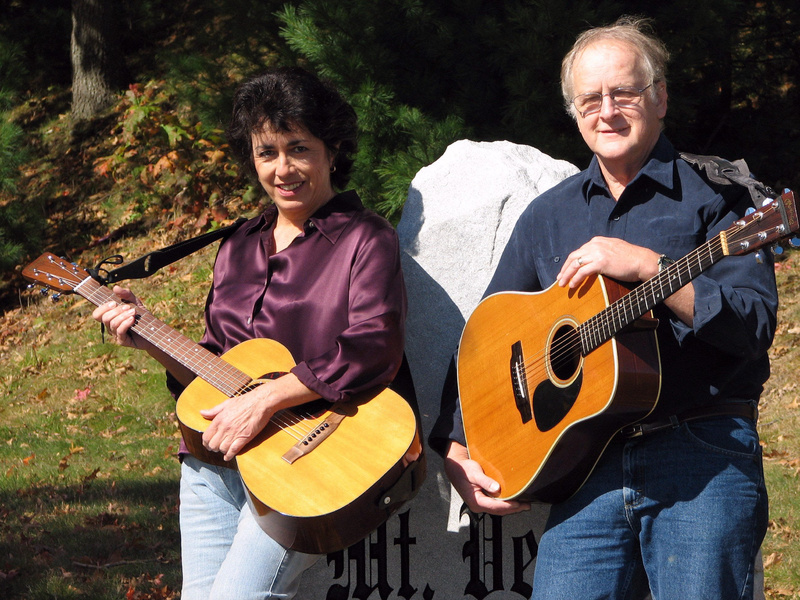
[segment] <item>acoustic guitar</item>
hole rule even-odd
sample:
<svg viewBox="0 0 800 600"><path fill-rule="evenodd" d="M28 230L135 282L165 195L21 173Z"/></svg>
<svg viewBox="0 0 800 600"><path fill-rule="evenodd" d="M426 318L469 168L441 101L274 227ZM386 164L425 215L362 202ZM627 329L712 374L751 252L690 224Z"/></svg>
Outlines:
<svg viewBox="0 0 800 600"><path fill-rule="evenodd" d="M555 503L569 498L584 484L612 437L624 427L646 417L656 407L661 385L659 352L651 309L726 256L746 254L798 231L797 207L793 193L788 191L779 198L743 218L693 252L662 270L655 277L633 288L601 275L589 278L574 290L554 285L540 293L502 292L483 298L469 318L460 341L457 363L458 386L468 453L500 485L499 498Z"/></svg>
<svg viewBox="0 0 800 600"><path fill-rule="evenodd" d="M261 527L283 546L304 552L318 554L334 552L361 540L385 521L416 493L425 476L425 461L415 415L408 403L389 388L361 394L344 403L314 402L276 413L264 430L230 462L224 462L221 454L204 449L201 436L210 422L199 413L229 398L244 394L264 382L287 372L295 365L291 352L273 339L246 340L219 357L155 318L152 314L137 307L133 331L198 375L177 400L176 414L189 451L200 459L238 469L249 493L249 503ZM47 252L22 270L25 278L59 292L75 292L96 306L121 299L82 269Z"/></svg>

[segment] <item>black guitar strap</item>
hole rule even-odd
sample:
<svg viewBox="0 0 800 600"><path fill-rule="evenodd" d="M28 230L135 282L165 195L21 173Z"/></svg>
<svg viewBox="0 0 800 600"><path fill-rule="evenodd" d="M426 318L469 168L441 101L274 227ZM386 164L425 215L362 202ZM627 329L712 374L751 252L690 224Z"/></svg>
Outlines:
<svg viewBox="0 0 800 600"><path fill-rule="evenodd" d="M726 185L737 184L744 186L749 190L755 208L761 208L765 200L775 198L776 194L772 189L759 181L752 175L744 159L739 159L732 162L716 156L707 156L680 152L680 156L700 171L704 171L707 178L714 183Z"/></svg>
<svg viewBox="0 0 800 600"><path fill-rule="evenodd" d="M141 279L149 276L166 266L232 233L248 219L241 217L230 225L149 253L138 258L123 266L109 272L104 265L122 264L123 260L122 255L114 255L103 260L93 269L87 269L91 276L104 285L127 279Z"/></svg>

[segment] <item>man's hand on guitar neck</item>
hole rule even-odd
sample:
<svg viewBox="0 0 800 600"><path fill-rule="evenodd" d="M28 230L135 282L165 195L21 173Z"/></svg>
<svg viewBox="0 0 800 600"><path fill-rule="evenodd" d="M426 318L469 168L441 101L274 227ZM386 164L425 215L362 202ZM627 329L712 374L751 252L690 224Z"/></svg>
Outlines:
<svg viewBox="0 0 800 600"><path fill-rule="evenodd" d="M499 492L499 485L485 474L479 464L469 458L467 448L456 442L451 442L444 460L444 466L447 477L458 492L471 511L478 513L487 513L502 516L529 510L531 504L510 500L500 500L486 494Z"/></svg>

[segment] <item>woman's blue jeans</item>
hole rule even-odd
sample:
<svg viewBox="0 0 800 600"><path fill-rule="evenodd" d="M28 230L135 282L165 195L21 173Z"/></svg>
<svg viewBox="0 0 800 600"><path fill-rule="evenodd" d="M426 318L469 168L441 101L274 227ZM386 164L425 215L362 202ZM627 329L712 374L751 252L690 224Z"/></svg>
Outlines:
<svg viewBox="0 0 800 600"><path fill-rule="evenodd" d="M532 600L640 599L650 590L654 600L720 600L751 599L753 595L754 560L767 528L768 506L758 434L754 423L746 418L722 417L690 422L638 438L613 440L584 486L568 501L554 505L539 547L533 586Z"/></svg>
<svg viewBox="0 0 800 600"><path fill-rule="evenodd" d="M270 538L257 524L247 503L247 492L238 473L230 469L210 465L188 455L183 461L180 490L180 519L183 577L182 600L262 600L266 598L292 598L296 592L301 574L320 557L288 550Z"/></svg>

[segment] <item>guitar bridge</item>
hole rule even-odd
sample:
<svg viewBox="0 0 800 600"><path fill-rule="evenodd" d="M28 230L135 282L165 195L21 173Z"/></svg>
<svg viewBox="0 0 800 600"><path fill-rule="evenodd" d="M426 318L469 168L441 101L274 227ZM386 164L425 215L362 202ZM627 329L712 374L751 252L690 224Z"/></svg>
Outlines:
<svg viewBox="0 0 800 600"><path fill-rule="evenodd" d="M518 341L513 344L511 349L512 353L510 364L512 387L515 403L520 414L523 423L527 423L533 418L529 391L525 367L521 341Z"/></svg>
<svg viewBox="0 0 800 600"><path fill-rule="evenodd" d="M331 412L329 416L317 426L314 430L299 441L282 456L283 460L291 464L303 456L307 455L332 434L346 415L333 412Z"/></svg>

